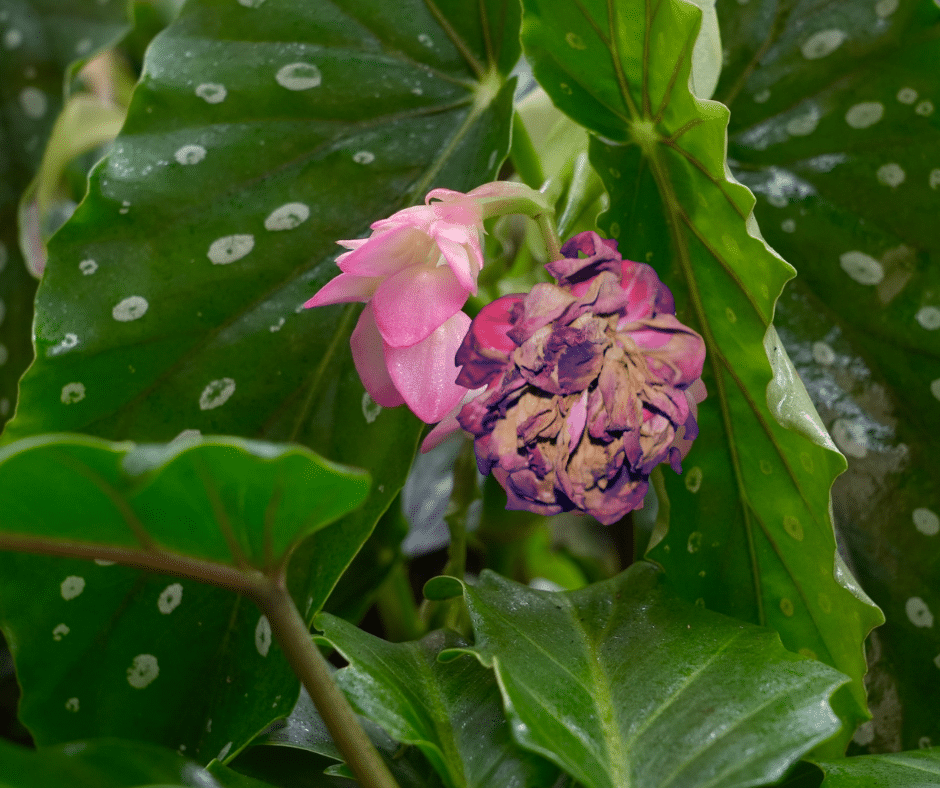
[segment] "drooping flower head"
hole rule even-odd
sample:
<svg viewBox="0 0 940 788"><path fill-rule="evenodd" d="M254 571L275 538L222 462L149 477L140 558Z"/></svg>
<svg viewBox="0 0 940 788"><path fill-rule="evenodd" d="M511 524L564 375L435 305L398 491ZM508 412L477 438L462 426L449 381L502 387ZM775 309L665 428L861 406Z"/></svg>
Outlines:
<svg viewBox="0 0 940 788"><path fill-rule="evenodd" d="M700 378L706 349L700 336L676 320L673 297L650 266L621 259L614 242L587 231L571 239L562 248L562 258L545 266L559 284L537 284L528 295L507 295L482 308L457 352L457 363L463 366L456 383L471 390L485 385L486 390L463 407L457 417L461 426L473 435L480 472L492 472L507 492L509 509L525 509L545 515L580 509L608 525L642 504L652 469L668 461L676 471L697 430L695 407L705 394Z"/></svg>
<svg viewBox="0 0 940 788"><path fill-rule="evenodd" d="M465 193L438 188L428 193L425 205L407 208L371 225L371 237L337 242L348 250L336 259L341 272L303 306L312 307L345 302L367 303L350 340L356 367L366 389L377 403L387 408L405 403L420 419L432 424L457 405L466 390L456 384L455 353L471 321L461 310L469 295L477 293L477 278L484 263L481 246L484 219L500 213L541 211L545 206L541 196L519 183L494 182Z"/></svg>

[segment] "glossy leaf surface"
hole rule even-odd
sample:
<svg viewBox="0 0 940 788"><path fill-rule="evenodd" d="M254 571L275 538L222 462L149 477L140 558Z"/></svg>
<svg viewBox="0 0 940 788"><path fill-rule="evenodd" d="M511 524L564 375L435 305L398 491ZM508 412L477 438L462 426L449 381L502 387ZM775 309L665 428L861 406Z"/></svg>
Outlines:
<svg viewBox="0 0 940 788"><path fill-rule="evenodd" d="M698 100L688 89L691 55L701 12L681 0L571 3L560 12L555 4L528 0L522 38L538 79L559 107L594 133L590 155L608 190L612 207L599 221L619 243L625 257L651 263L676 295L680 318L701 332L708 350L704 378L710 397L699 407L700 434L679 478L666 471L671 513L668 533L659 535L648 555L664 566L688 599L701 599L707 607L775 628L788 648L812 654L851 676L854 682L835 701L838 714L849 724L834 748L840 752L856 723L866 716L862 641L881 616L837 563L828 506L831 483L844 466L793 373L770 324L775 302L794 270L763 243L752 214L754 196L727 174L725 155L728 110L717 103Z"/></svg>
<svg viewBox="0 0 940 788"><path fill-rule="evenodd" d="M940 747L926 750L901 752L871 756L862 756L817 763L826 775L821 788L929 788L940 784Z"/></svg>
<svg viewBox="0 0 940 788"><path fill-rule="evenodd" d="M315 623L351 665L337 674L337 681L358 711L382 726L395 740L415 746L426 756L448 788L501 785L541 787L553 783L557 771L541 758L520 750L511 739L510 728L501 708L499 691L493 674L474 659L462 658L442 663L437 660L443 650L467 645L455 634L438 630L416 642L391 644L374 637L329 614L322 614Z"/></svg>
<svg viewBox="0 0 940 788"><path fill-rule="evenodd" d="M43 436L0 449L0 548L85 557L96 561L2 553L2 619L23 692L19 715L41 745L97 736L117 736L160 742L201 760L222 759L245 744L274 717L289 713L299 686L272 637L270 625L249 600L229 592L250 589L250 572L277 570L297 543L361 503L369 485L365 475L329 464L305 448L234 439L192 439L165 446L115 444L85 436ZM287 578L301 608L322 606L326 593L317 590L316 575L335 573L335 555L326 552L292 566ZM161 572L181 574L228 587L229 591L110 564L115 560Z"/></svg>
<svg viewBox="0 0 940 788"><path fill-rule="evenodd" d="M778 317L783 337L827 427L849 461L849 471L834 487L834 510L859 578L889 619L873 638L874 667L870 687L875 721L859 730L855 741L876 751L917 748L924 741L940 742L940 718L932 712L940 703L935 660L940 648L934 616L939 614L940 484L935 441L940 425L940 244L935 226L940 190L940 93L932 76L940 54L940 11L935 3L916 0L840 0L817 12L808 5L759 1L746 4L718 3L729 58L717 96L731 105L729 152L734 172L758 195L756 211L769 241L799 268L799 288L779 305Z"/></svg>
<svg viewBox="0 0 940 788"><path fill-rule="evenodd" d="M553 760L588 788L631 786L635 788L760 785L778 779L799 756L837 730L839 723L828 704L830 693L847 679L829 667L785 651L775 633L691 605L664 588L660 571L642 561L615 578L574 592L539 592L487 572L464 590L476 636L475 654L496 671L514 733L519 742Z"/></svg>

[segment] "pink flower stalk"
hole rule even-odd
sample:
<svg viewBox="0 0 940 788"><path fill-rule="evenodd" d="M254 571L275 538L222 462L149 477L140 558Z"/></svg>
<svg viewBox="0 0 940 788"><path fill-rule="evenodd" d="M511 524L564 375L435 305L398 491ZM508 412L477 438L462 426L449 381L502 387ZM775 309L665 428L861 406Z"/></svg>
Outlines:
<svg viewBox="0 0 940 788"><path fill-rule="evenodd" d="M706 394L700 378L705 354L703 338L677 321L672 295L650 266L621 259L614 242L587 231L571 239L562 248L563 258L546 266L559 284L537 284L528 295L507 295L482 308L458 350L456 360L462 367L457 383L471 390L485 385L486 391L464 405L457 417L461 426L474 436L479 471L492 472L507 492L508 507L548 515L577 509L608 525L642 504L651 470L661 462L669 462L677 473L697 431L696 407Z"/></svg>
<svg viewBox="0 0 940 788"><path fill-rule="evenodd" d="M365 387L374 401L386 408L406 404L421 419L429 424L440 420L459 403L467 390L455 383L457 369L453 358L471 322L461 310L469 295L477 293L477 278L484 263L481 246L484 219L501 213L542 211L545 206L539 194L518 183L494 182L465 193L438 188L428 193L425 205L407 208L373 224L370 238L337 242L348 250L335 260L342 272L305 303L306 308L345 302L367 303L350 340L356 368Z"/></svg>

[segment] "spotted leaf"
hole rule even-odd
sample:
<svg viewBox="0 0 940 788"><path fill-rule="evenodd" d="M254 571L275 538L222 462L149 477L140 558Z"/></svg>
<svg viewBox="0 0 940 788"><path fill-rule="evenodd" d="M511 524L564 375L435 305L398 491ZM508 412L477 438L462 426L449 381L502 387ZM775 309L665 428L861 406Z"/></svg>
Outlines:
<svg viewBox="0 0 940 788"><path fill-rule="evenodd" d="M23 691L19 717L40 745L94 737L123 737L160 743L204 761L233 755L273 718L288 713L297 697L298 682L273 639L270 625L251 602L231 591L250 591L249 573L273 572L289 560L300 542L363 502L368 488L366 475L330 464L303 447L236 439L188 438L169 445L114 444L93 437L60 435L26 439L0 450L0 550L29 551L74 558L41 558L21 552L0 552L0 617ZM345 543L293 562L286 578L302 611L319 609L328 591L311 579L343 570ZM187 578L141 573L133 566Z"/></svg>
<svg viewBox="0 0 940 788"><path fill-rule="evenodd" d="M940 242L935 226L940 187L940 91L932 74L940 56L940 8L929 0L841 0L811 14L803 6L756 0L718 3L729 59L716 95L731 106L729 149L733 170L758 196L756 211L769 242L798 266L798 288L778 306L781 335L831 434L848 459L849 471L833 488L834 511L859 579L886 613L887 625L873 634L870 691L875 720L859 729L855 742L878 751L908 749L940 741L938 665L940 638L933 616L939 615L940 479L936 457L936 436L940 430Z"/></svg>
<svg viewBox="0 0 940 788"><path fill-rule="evenodd" d="M668 532L656 534L649 556L662 564L691 601L777 629L787 648L816 656L854 679L834 698L834 708L847 725L834 747L840 752L856 723L866 717L862 641L881 615L859 590L838 557L828 509L831 483L844 466L791 368L771 325L775 302L794 270L763 242L753 217L754 195L728 175L725 154L728 111L721 104L697 99L689 90L689 73L701 12L684 0L580 2L564 6L528 0L522 38L538 80L560 108L594 133L590 155L608 190L612 204L599 222L619 243L623 256L653 264L676 296L680 318L703 334L708 351L703 379L710 394L699 409L700 434L679 477L665 471L670 508Z"/></svg>

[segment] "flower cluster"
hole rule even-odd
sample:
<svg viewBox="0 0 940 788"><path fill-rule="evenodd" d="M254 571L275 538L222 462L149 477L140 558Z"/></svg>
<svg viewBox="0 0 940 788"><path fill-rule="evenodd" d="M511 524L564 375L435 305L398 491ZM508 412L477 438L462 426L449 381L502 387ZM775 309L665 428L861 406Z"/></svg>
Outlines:
<svg viewBox="0 0 940 788"><path fill-rule="evenodd" d="M345 302L366 302L350 341L356 367L364 386L374 401L386 408L406 404L425 423L438 422L459 403L466 390L454 383L457 373L453 357L471 322L461 310L469 295L477 293L477 278L484 263L481 245L484 218L506 212L534 213L546 208L540 194L517 183L495 182L464 193L438 188L428 193L425 205L407 208L373 224L370 238L337 242L348 250L336 259L341 272L303 305L307 308Z"/></svg>
<svg viewBox="0 0 940 788"><path fill-rule="evenodd" d="M537 284L529 294L505 296L482 308L456 354L462 368L457 383L468 388L486 387L486 391L464 406L457 417L461 426L474 436L479 469L483 474L492 472L507 492L509 507L548 515L574 509L589 513L609 525L642 503L653 467L667 460L676 471L697 430L695 407L705 394L700 380L705 352L702 337L676 320L672 295L649 266L620 259L615 243L588 231L573 238L562 247L563 258L546 266L559 284Z"/></svg>
<svg viewBox="0 0 940 788"><path fill-rule="evenodd" d="M439 422L423 448L461 427L473 436L479 471L493 474L507 491L508 507L546 515L579 509L608 525L642 504L652 469L666 461L677 471L697 432L696 407L706 394L700 378L706 349L700 335L677 321L672 295L649 266L621 259L615 242L586 231L563 245L560 258L545 266L558 284L536 284L529 294L507 295L485 306L472 322L461 310L468 296L476 293L478 275L484 263L481 245L484 218L509 212L537 216L547 208L539 194L519 184L491 183L465 194L437 188L428 195L426 205L406 209L372 225L372 235L366 239L338 242L349 250L336 259L342 273L320 290L305 306L357 301L367 304L351 337L355 365L370 396L383 407L405 404L424 422Z"/></svg>

